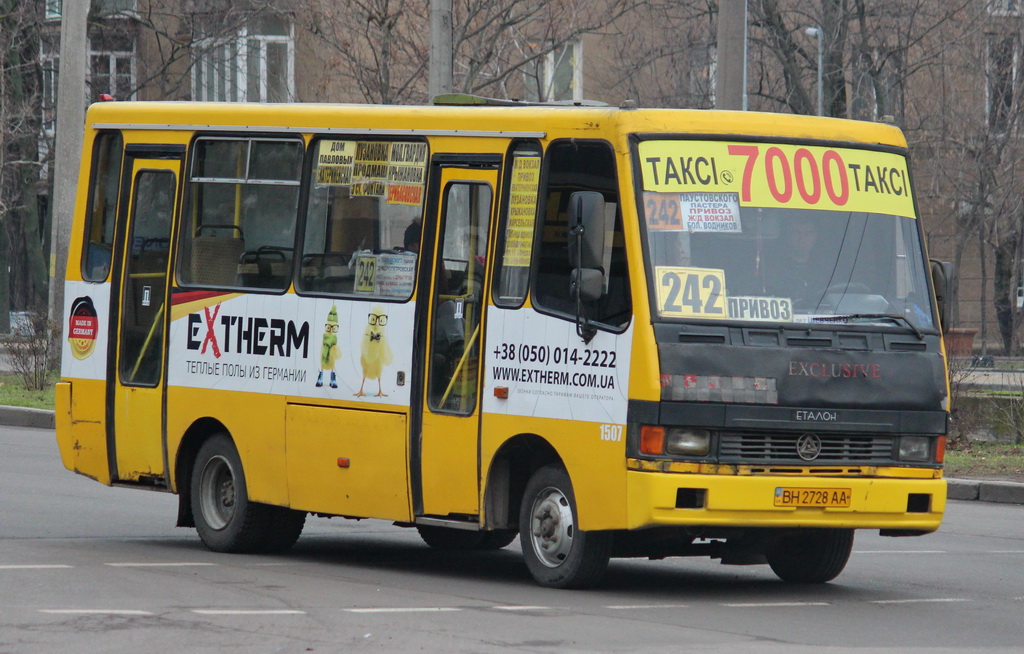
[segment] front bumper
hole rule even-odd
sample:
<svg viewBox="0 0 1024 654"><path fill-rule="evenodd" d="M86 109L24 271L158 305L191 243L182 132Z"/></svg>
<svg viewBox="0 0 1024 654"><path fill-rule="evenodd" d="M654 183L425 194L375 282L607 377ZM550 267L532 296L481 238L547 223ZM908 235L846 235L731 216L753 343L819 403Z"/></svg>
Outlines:
<svg viewBox="0 0 1024 654"><path fill-rule="evenodd" d="M942 478L840 477L793 477L774 475L735 475L679 473L629 470L627 476L629 529L663 526L863 528L930 532L939 528L945 508L947 484ZM774 503L776 488L822 488L851 489L850 506L841 508L799 507L776 507Z"/></svg>

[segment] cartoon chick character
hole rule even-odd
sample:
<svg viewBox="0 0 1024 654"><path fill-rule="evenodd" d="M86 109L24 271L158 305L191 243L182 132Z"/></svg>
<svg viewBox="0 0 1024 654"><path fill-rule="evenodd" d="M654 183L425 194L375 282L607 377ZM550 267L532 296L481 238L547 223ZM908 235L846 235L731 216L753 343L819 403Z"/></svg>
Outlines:
<svg viewBox="0 0 1024 654"><path fill-rule="evenodd" d="M338 344L338 338L339 324L336 306L332 306L326 321L321 350L321 367L316 384L318 388L323 386L324 371L330 370L330 388L337 388L336 373L334 369L335 363L341 354Z"/></svg>
<svg viewBox="0 0 1024 654"><path fill-rule="evenodd" d="M360 397L365 396L363 387L367 379L376 379L378 383L378 392L375 397L386 397L387 395L383 392L380 379L385 366L392 362L392 353L387 341L385 330L388 317L379 305L374 305L368 315L368 324L365 330L361 344L360 362L363 370L363 378L359 391L354 395Z"/></svg>

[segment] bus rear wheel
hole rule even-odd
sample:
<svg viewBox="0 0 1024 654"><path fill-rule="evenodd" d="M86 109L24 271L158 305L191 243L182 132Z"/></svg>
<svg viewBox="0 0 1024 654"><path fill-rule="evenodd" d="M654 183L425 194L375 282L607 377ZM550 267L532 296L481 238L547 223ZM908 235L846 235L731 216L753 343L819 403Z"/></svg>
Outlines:
<svg viewBox="0 0 1024 654"><path fill-rule="evenodd" d="M244 473L238 452L230 438L224 434L217 434L208 439L200 448L196 456L191 483L191 503L197 531L204 545L213 551L232 553L260 552L275 553L287 550L298 538L304 525L305 513L249 501Z"/></svg>
<svg viewBox="0 0 1024 654"><path fill-rule="evenodd" d="M796 583L825 583L837 577L845 567L852 550L854 535L853 529L796 529L783 535L766 552L767 561L778 577L787 582Z"/></svg>
<svg viewBox="0 0 1024 654"><path fill-rule="evenodd" d="M578 518L575 499L571 481L565 469L557 465L549 465L537 470L530 479L525 490L520 509L520 537L523 554L530 573L540 585L555 588L584 588L596 585L604 577L611 554L612 536L606 532L586 532L578 529Z"/></svg>

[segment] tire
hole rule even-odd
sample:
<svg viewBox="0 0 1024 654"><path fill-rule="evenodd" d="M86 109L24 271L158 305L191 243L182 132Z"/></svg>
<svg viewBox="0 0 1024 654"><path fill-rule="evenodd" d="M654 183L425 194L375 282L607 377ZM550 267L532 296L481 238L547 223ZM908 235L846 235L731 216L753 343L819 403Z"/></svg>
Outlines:
<svg viewBox="0 0 1024 654"><path fill-rule="evenodd" d="M306 512L294 510L283 507L260 505L270 510L271 514L268 528L264 536L264 542L258 547L257 551L269 554L277 554L285 552L293 546L300 536L304 527Z"/></svg>
<svg viewBox="0 0 1024 654"><path fill-rule="evenodd" d="M423 525L418 525L417 530L425 543L436 550L449 551L497 550L505 547L515 539L517 532L508 530L494 531L471 531L451 528Z"/></svg>
<svg viewBox="0 0 1024 654"><path fill-rule="evenodd" d="M226 434L217 434L208 439L200 448L196 456L191 482L191 503L197 531L204 545L212 551L230 553L280 553L292 546L301 533L305 518L305 513L249 501L243 468L236 447Z"/></svg>
<svg viewBox="0 0 1024 654"><path fill-rule="evenodd" d="M771 568L780 579L792 583L818 584L830 581L837 577L845 567L852 550L854 535L853 529L798 529L784 535L767 550L766 557Z"/></svg>
<svg viewBox="0 0 1024 654"><path fill-rule="evenodd" d="M518 535L518 531L514 530L495 530L486 532L486 536L484 541L478 549L487 550L497 550L505 548L513 542Z"/></svg>
<svg viewBox="0 0 1024 654"><path fill-rule="evenodd" d="M612 536L610 532L587 532L577 529L578 517L575 498L570 478L562 466L550 465L536 471L527 484L521 504L519 523L521 546L528 569L535 580L542 586L554 588L589 588L599 583L607 570L612 548Z"/></svg>

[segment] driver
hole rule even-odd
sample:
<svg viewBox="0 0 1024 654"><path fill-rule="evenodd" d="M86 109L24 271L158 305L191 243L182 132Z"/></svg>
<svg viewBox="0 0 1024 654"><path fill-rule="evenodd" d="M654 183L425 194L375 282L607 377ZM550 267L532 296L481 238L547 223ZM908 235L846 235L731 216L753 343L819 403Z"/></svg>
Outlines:
<svg viewBox="0 0 1024 654"><path fill-rule="evenodd" d="M819 221L811 217L804 217L784 224L786 232L780 240L781 248L777 254L772 289L775 295L792 299L796 307L813 310L822 298L832 271L823 269L818 253L821 249L823 228Z"/></svg>

